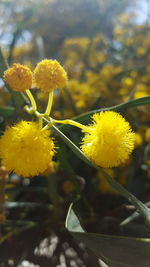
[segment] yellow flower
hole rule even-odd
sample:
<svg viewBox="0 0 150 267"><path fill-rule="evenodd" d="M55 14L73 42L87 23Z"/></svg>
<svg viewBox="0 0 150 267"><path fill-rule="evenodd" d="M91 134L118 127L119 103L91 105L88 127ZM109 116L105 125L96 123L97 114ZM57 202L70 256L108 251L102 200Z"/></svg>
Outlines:
<svg viewBox="0 0 150 267"><path fill-rule="evenodd" d="M117 166L125 162L134 148L134 134L131 129L129 123L119 114L115 112L110 111L103 112L94 114L93 119L93 124L88 126L84 137L82 141L83 141L81 148L84 154L92 161L97 165L105 168L109 168Z"/></svg>
<svg viewBox="0 0 150 267"><path fill-rule="evenodd" d="M51 91L56 88L62 88L66 85L67 81L67 75L64 69L59 63L57 60L51 60L45 59L40 62L37 65L34 71L34 75L35 83L36 87L37 87L44 91Z"/></svg>
<svg viewBox="0 0 150 267"><path fill-rule="evenodd" d="M136 132L135 135L135 148L140 147L138 146L142 145L143 141L142 136L140 134Z"/></svg>
<svg viewBox="0 0 150 267"><path fill-rule="evenodd" d="M136 78L138 75L139 74L135 71L131 71L130 75L132 78Z"/></svg>
<svg viewBox="0 0 150 267"><path fill-rule="evenodd" d="M142 47L140 47L136 49L136 55L138 56L142 56L146 53L146 49Z"/></svg>
<svg viewBox="0 0 150 267"><path fill-rule="evenodd" d="M38 127L38 123L34 122L22 121L15 125L6 129L3 136L1 136L0 141L0 158L2 159L2 163L8 171L14 171L16 174L24 176L34 176L44 172L48 167L51 161L54 154L54 145L53 141L49 136L49 130L42 130Z"/></svg>
<svg viewBox="0 0 150 267"><path fill-rule="evenodd" d="M132 16L128 13L122 13L118 18L120 23L125 25L128 24L131 17Z"/></svg>
<svg viewBox="0 0 150 267"><path fill-rule="evenodd" d="M145 140L148 142L150 142L150 128L148 128L145 133Z"/></svg>
<svg viewBox="0 0 150 267"><path fill-rule="evenodd" d="M129 87L133 86L134 82L132 78L128 77L126 77L122 79L122 84L125 86Z"/></svg>
<svg viewBox="0 0 150 267"><path fill-rule="evenodd" d="M147 96L149 95L148 92L144 91L138 91L134 93L133 98L135 99Z"/></svg>
<svg viewBox="0 0 150 267"><path fill-rule="evenodd" d="M32 71L26 66L19 64L14 63L12 67L8 68L4 73L4 79L9 86L15 91L19 91L22 92L26 90L27 89L31 88L32 84Z"/></svg>

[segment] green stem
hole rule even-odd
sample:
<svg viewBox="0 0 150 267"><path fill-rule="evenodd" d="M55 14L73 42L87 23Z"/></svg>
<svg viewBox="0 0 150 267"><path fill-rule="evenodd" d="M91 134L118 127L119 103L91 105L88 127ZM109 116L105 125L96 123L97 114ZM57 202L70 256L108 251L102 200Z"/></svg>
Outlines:
<svg viewBox="0 0 150 267"><path fill-rule="evenodd" d="M136 210L134 213L120 223L120 226L124 226L128 224L129 223L130 223L135 219L136 219L142 215L138 212ZM144 204L144 205L148 207L150 207L150 201Z"/></svg>
<svg viewBox="0 0 150 267"><path fill-rule="evenodd" d="M29 221L25 222L24 220L23 224L24 222L24 226L20 227L19 229L15 229L15 230L9 232L5 235L0 238L0 244L1 244L5 241L10 237L14 235L16 235L20 233L21 232L26 231L26 230L37 226L37 223L31 221L27 222ZM7 221L6 222L7 224Z"/></svg>
<svg viewBox="0 0 150 267"><path fill-rule="evenodd" d="M59 200L58 186L58 182L57 175L55 173L51 174L51 175L47 177L48 185L48 194L52 202L52 204L54 207L54 209L58 206Z"/></svg>
<svg viewBox="0 0 150 267"><path fill-rule="evenodd" d="M32 94L28 88L27 90L25 90L26 93L31 103L31 104L33 111L36 111L37 110L37 106L34 98Z"/></svg>
<svg viewBox="0 0 150 267"><path fill-rule="evenodd" d="M36 116L38 117L39 127L41 130L43 126L43 116L42 115L38 115L40 116Z"/></svg>
<svg viewBox="0 0 150 267"><path fill-rule="evenodd" d="M132 203L139 212L146 220L149 227L150 225L150 209L139 200L133 195L129 192L116 181L113 179L105 172L100 168L96 168L99 169L107 181L110 185L111 186L119 192L120 192L122 196L123 196L127 199L128 199L129 202Z"/></svg>
<svg viewBox="0 0 150 267"><path fill-rule="evenodd" d="M84 131L87 131L85 132L89 131L89 127L82 124L78 122L71 120L68 119L64 120L59 120L51 119L53 123L57 123L66 124L72 125L81 129Z"/></svg>
<svg viewBox="0 0 150 267"><path fill-rule="evenodd" d="M53 100L53 92L52 90L49 94L49 97L47 107L44 115L49 116L49 115L51 111Z"/></svg>
<svg viewBox="0 0 150 267"><path fill-rule="evenodd" d="M87 164L92 167L100 171L103 175L106 180L109 184L111 186L116 190L123 196L131 203L132 203L140 213L145 219L147 223L147 224L150 228L150 209L140 201L133 195L129 192L116 181L110 177L107 173L104 172L102 168L100 168L90 161L77 146L56 127L53 124L53 128L62 139L71 149L77 156L79 158Z"/></svg>

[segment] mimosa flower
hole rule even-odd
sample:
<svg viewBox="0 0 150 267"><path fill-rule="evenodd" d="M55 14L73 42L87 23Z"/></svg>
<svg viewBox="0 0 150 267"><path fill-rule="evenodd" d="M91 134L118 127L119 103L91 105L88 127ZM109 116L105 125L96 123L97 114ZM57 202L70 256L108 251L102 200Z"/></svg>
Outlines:
<svg viewBox="0 0 150 267"><path fill-rule="evenodd" d="M131 129L129 123L119 114L115 112L110 111L103 112L94 114L93 119L93 124L89 125L82 141L83 142L81 148L84 154L92 161L97 165L101 167L108 168L114 167L119 165L125 162L134 148L134 143L135 139L134 134Z"/></svg>
<svg viewBox="0 0 150 267"><path fill-rule="evenodd" d="M31 88L32 84L32 71L26 66L20 64L16 64L16 63L11 66L13 67L8 68L4 73L4 79L8 85L9 85L12 90L17 91L23 92L24 91Z"/></svg>
<svg viewBox="0 0 150 267"><path fill-rule="evenodd" d="M6 129L3 136L1 136L0 141L0 158L2 159L2 163L8 171L12 171L19 175L27 177L37 175L44 172L48 167L52 160L54 153L54 144L53 140L49 136L49 130L41 130L36 122L22 121L15 125Z"/></svg>
<svg viewBox="0 0 150 267"><path fill-rule="evenodd" d="M64 69L57 60L51 60L45 59L40 62L37 65L34 71L34 78L36 87L44 91L49 92L56 88L62 89L66 84L67 82L67 74Z"/></svg>

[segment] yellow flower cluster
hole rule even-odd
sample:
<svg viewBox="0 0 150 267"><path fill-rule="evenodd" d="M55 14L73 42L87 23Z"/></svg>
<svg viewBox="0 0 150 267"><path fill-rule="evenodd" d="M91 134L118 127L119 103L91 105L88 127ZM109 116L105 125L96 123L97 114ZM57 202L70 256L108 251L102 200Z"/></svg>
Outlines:
<svg viewBox="0 0 150 267"><path fill-rule="evenodd" d="M119 165L125 162L134 148L134 134L131 129L129 123L119 114L115 112L109 111L105 111L107 112L102 112L98 114L94 114L93 119L93 124L89 125L82 142L83 142L81 148L85 155L97 165L101 167L108 168L114 167Z"/></svg>
<svg viewBox="0 0 150 267"><path fill-rule="evenodd" d="M53 140L49 136L49 130L41 130L36 122L22 121L12 127L8 127L4 133L4 134L0 139L0 158L2 159L2 163L9 172L13 171L17 174L25 177L34 176L44 172L48 167L51 161L54 154L54 144Z"/></svg>
<svg viewBox="0 0 150 267"><path fill-rule="evenodd" d="M117 20L112 41L112 43L108 41L107 37L102 34L98 34L90 39L86 37L82 38L75 38L65 39L61 50L61 54L63 58L64 65L71 79L67 86L71 97L73 100L77 97L81 101L78 101L78 113L89 110L97 101L101 97L103 100L104 104L114 105L123 101L126 101L130 98L137 98L149 95L150 93L149 85L150 81L150 71L149 64L150 66L149 45L149 26L147 25L142 26L133 24L133 15L124 12ZM56 102L63 102L65 110L64 114L76 115L71 107L70 102L66 103L66 97L64 93L63 97L59 95L55 96ZM112 44L114 47L114 53L109 54ZM91 88L85 99L85 96L87 92L86 88ZM73 86L77 90L72 90L72 82ZM81 86L84 82L84 88ZM60 107L56 107L57 111ZM76 93L76 92L78 92L78 97Z"/></svg>
<svg viewBox="0 0 150 267"><path fill-rule="evenodd" d="M7 69L4 73L4 79L9 86L15 91L19 91L22 92L32 87L33 82L33 78L35 84L37 88L41 89L41 90L49 92L56 88L62 89L66 84L67 82L67 75L65 71L62 66L61 66L57 60L51 60L45 59L38 63L33 73L32 72L27 66L19 64L13 64L13 66Z"/></svg>

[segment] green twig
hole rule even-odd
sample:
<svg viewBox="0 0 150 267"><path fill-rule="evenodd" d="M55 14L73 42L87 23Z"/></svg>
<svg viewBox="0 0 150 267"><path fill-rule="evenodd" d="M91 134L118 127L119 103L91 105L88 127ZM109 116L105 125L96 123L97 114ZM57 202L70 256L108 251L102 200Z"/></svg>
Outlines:
<svg viewBox="0 0 150 267"><path fill-rule="evenodd" d="M120 226L124 226L130 223L135 219L136 219L142 215L138 212L136 210L134 213L120 223ZM148 207L150 207L150 201L144 204L144 205Z"/></svg>
<svg viewBox="0 0 150 267"><path fill-rule="evenodd" d="M37 223L30 221L18 221L17 223L16 221L13 227L14 228L18 223L18 225L23 224L25 224L21 227L19 228L21 229L16 229L12 231L11 231L5 235L0 237L0 244L1 244L5 241L10 237L14 235L20 234L19 233L27 230L36 226L37 226ZM10 221L6 221L5 225L6 224L7 225L8 223L10 226L12 222Z"/></svg>

